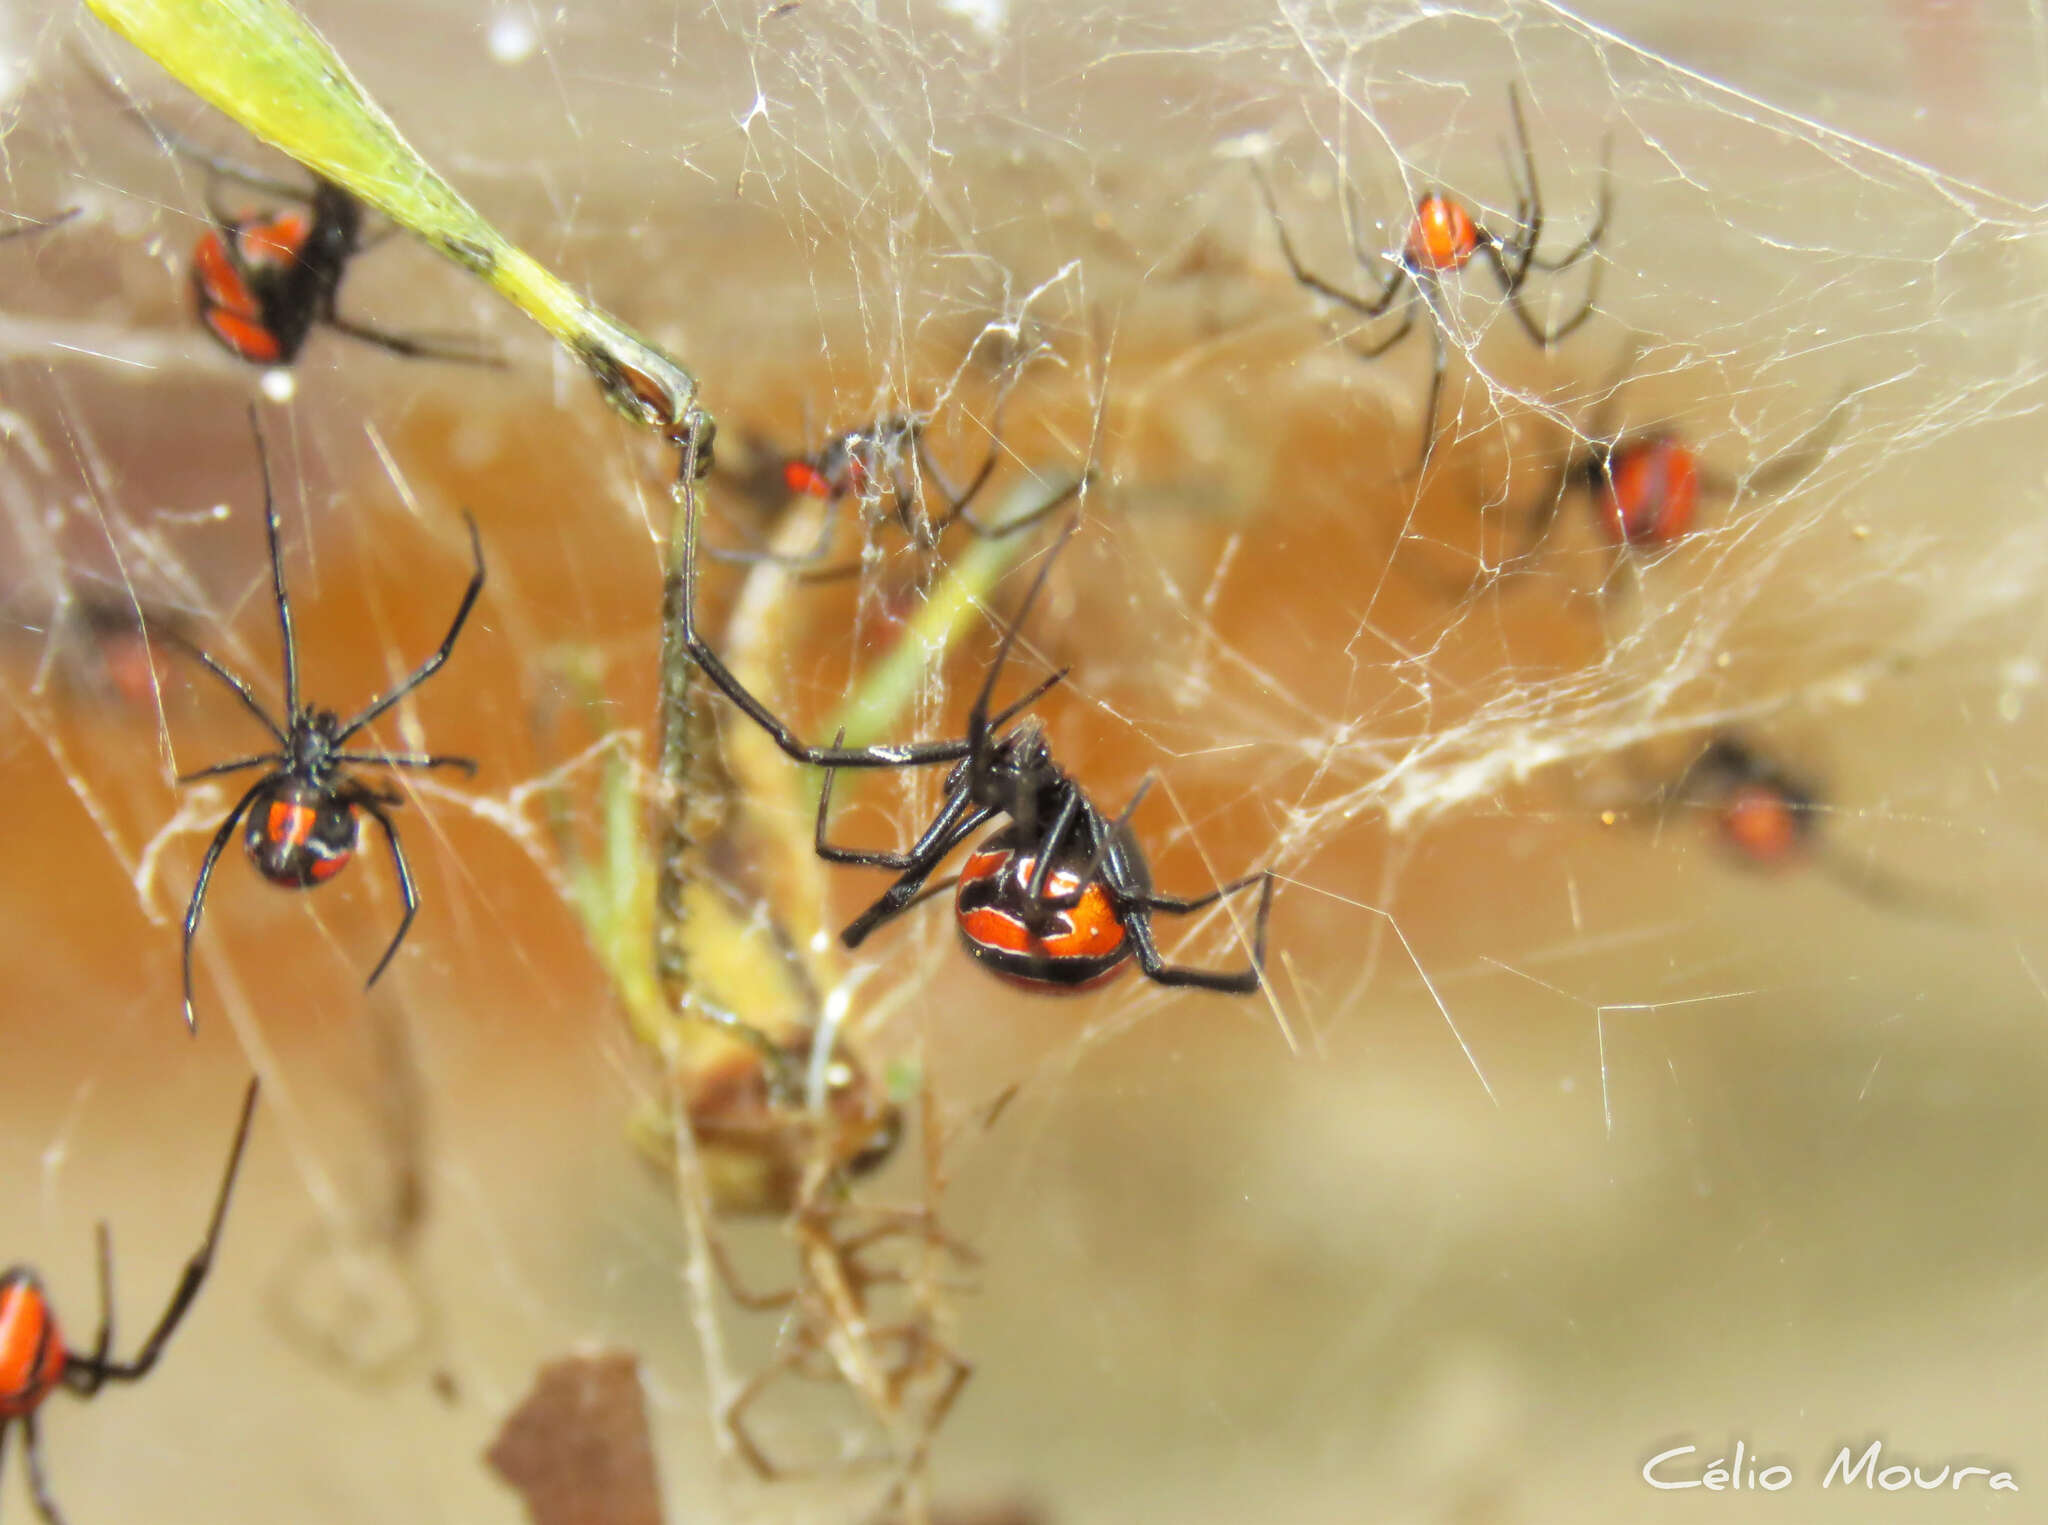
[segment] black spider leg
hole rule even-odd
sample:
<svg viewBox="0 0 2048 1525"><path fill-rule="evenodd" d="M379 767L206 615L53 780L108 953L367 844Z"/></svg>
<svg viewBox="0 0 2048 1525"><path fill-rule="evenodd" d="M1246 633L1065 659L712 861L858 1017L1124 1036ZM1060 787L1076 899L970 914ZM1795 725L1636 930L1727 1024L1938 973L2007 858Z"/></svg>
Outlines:
<svg viewBox="0 0 2048 1525"><path fill-rule="evenodd" d="M1559 464L1530 514L1522 546L1490 571L1498 579L1520 571L1536 559L1556 526L1566 499L1576 492L1595 496L1611 485L1613 456L1628 437L1615 427L1623 390L1641 356L1642 336L1631 335L1582 429L1577 431L1578 442Z"/></svg>
<svg viewBox="0 0 2048 1525"><path fill-rule="evenodd" d="M1369 320L1385 316L1414 274L1405 261L1399 261L1372 296L1364 297L1331 283L1308 269L1300 259L1280 214L1272 188L1263 171L1254 164L1254 176L1274 225L1282 255L1297 283ZM1358 249L1354 238L1354 250L1362 265L1368 262L1365 251ZM1404 335L1413 318L1410 311L1399 332ZM1396 341L1391 338L1386 344L1369 352L1375 356Z"/></svg>
<svg viewBox="0 0 2048 1525"><path fill-rule="evenodd" d="M467 341L453 334L442 338L396 334L344 317L334 310L331 302L319 320L326 326L356 340L370 344L402 357L471 365L496 369L506 368L510 362L492 345L485 340Z"/></svg>
<svg viewBox="0 0 2048 1525"><path fill-rule="evenodd" d="M1260 871L1201 896L1184 898L1158 895L1143 886L1142 871L1131 860L1132 844L1114 839L1103 869L1104 878L1118 904L1125 929L1144 975L1156 983L1242 994L1255 992L1262 986L1269 918L1276 880L1270 870ZM1207 970L1166 963L1156 944L1151 923L1152 912L1182 914L1200 909L1257 881L1263 886L1254 922L1252 963L1240 973Z"/></svg>
<svg viewBox="0 0 2048 1525"><path fill-rule="evenodd" d="M1593 265L1580 308L1553 328L1547 329L1527 310L1525 294L1526 278L1532 269L1554 274L1567 270L1591 254L1605 233L1612 205L1611 133L1603 149L1602 183L1595 220L1581 240L1557 260L1540 260L1536 253L1544 219L1534 157L1518 92L1510 87L1510 107L1520 156L1520 174L1517 185L1517 228L1509 242L1482 230L1479 251L1488 261L1517 320L1538 348L1548 350L1588 321L1594 312L1605 264Z"/></svg>
<svg viewBox="0 0 2048 1525"><path fill-rule="evenodd" d="M386 694L373 700L364 710L342 725L333 737L333 745L338 749L353 735L431 678L447 661L485 582L486 572L479 532L473 516L464 510L464 518L472 543L474 570L447 633L439 647L415 668L413 672ZM397 766L420 766L424 763L402 763Z"/></svg>
<svg viewBox="0 0 2048 1525"><path fill-rule="evenodd" d="M1092 464L1079 473L1068 485L1035 506L995 524L979 518L971 506L995 468L1001 449L1001 419L1012 388L1007 386L999 396L991 419L989 451L964 492L956 491L927 452L921 432L915 442L919 469L932 478L949 501L948 512L930 526L934 539L955 523L964 523L977 537L999 541L1032 528L1074 499L1095 480ZM1098 402L1093 435L1099 440L1106 392Z"/></svg>
<svg viewBox="0 0 2048 1525"><path fill-rule="evenodd" d="M275 783L289 775L283 769L268 773L242 795L211 841L202 862L184 922L182 951L184 1015L190 1032L196 1034L196 1016L192 988L192 967L191 952L203 909L204 900L217 860L231 838L238 823L256 798Z"/></svg>
<svg viewBox="0 0 2048 1525"><path fill-rule="evenodd" d="M246 1090L228 1160L205 1237L185 1268L161 1317L137 1353L126 1362L106 1359L102 1353L91 1357L74 1357L67 1364L63 1380L81 1397L91 1397L106 1381L137 1382L150 1372L196 1298L209 1273L246 1146L261 1084L253 1078ZM111 1321L111 1294L106 1282L111 1277L111 1253L102 1231L103 1296L107 1299L103 1316L102 1351Z"/></svg>
<svg viewBox="0 0 2048 1525"><path fill-rule="evenodd" d="M49 1489L43 1468L39 1431L36 1415L32 1412L22 1417L22 1425L30 1491L39 1514L50 1525L65 1525L64 1517L58 1508Z"/></svg>
<svg viewBox="0 0 2048 1525"><path fill-rule="evenodd" d="M1048 551L1013 620L1008 623L967 718L967 755L971 760L969 774L978 781L985 780L994 750L989 744L989 737L1031 702L1064 679L1070 669L1060 668L1030 692L1026 699L1010 706L991 719L989 707L997 681L1013 650L1019 634L1048 579L1054 565L1077 531L1079 520L1071 520Z"/></svg>
<svg viewBox="0 0 2048 1525"><path fill-rule="evenodd" d="M1723 500L1733 498L1740 489L1756 496L1769 496L1792 486L1815 469L1829 452L1854 400L1853 391L1846 391L1830 407L1824 415L1798 438L1739 478L1702 467L1698 468L1699 489Z"/></svg>
<svg viewBox="0 0 2048 1525"><path fill-rule="evenodd" d="M399 836L384 806L398 800L369 790L361 790L354 799L377 823L385 835L391 855L403 905L401 921L391 942L365 982L365 989L372 987L390 963L404 940L416 916L419 900Z"/></svg>
<svg viewBox="0 0 2048 1525"><path fill-rule="evenodd" d="M820 767L912 767L959 761L971 754L973 740L911 743L861 748L807 746L738 680L698 632L695 617L697 503L693 471L697 447L694 440L685 448L682 482L684 497L683 543L680 567L671 575L679 580L676 592L682 645L708 679L792 760Z"/></svg>
<svg viewBox="0 0 2048 1525"><path fill-rule="evenodd" d="M926 881L944 858L999 812L995 806L972 804L969 783L964 777L950 792L934 820L904 853L864 852L830 846L822 841L825 805L829 797L829 785L821 795L818 850L827 860L900 870L900 876L881 896L841 931L842 945L854 949L873 931L923 899Z"/></svg>
<svg viewBox="0 0 2048 1525"><path fill-rule="evenodd" d="M1436 422L1448 360L1443 330L1446 317L1440 308L1441 278L1436 271L1414 265L1404 255L1396 259L1394 269L1369 299L1321 278L1303 264L1283 223L1269 182L1255 166L1255 177L1275 226L1282 254L1296 282L1370 322L1386 315L1401 298L1401 319L1387 334L1372 343L1346 339L1346 347L1365 361L1379 358L1405 339L1415 326L1419 310L1427 308L1431 333L1431 379L1424 411L1424 431L1417 469L1427 465L1437 438ZM1505 282L1508 278L1492 236L1481 231L1481 248L1488 252ZM1353 248L1363 265L1368 257L1353 237Z"/></svg>
<svg viewBox="0 0 2048 1525"><path fill-rule="evenodd" d="M265 439L255 405L251 403L249 416L255 440L263 491L264 516L274 595L282 642L285 691L285 714L288 727L296 723L299 713L299 697L296 646L283 567L279 526ZM244 686L230 677L240 690Z"/></svg>
<svg viewBox="0 0 2048 1525"><path fill-rule="evenodd" d="M0 242L23 236L29 236L58 227L72 220L83 211L83 207L73 207L48 218L39 220L12 213L6 214L20 218L19 225L0 232Z"/></svg>
<svg viewBox="0 0 2048 1525"><path fill-rule="evenodd" d="M932 822L910 847L900 852L846 848L827 842L826 833L836 769L827 767L822 783L814 837L815 852L826 861L898 871L902 877L840 933L844 947L856 947L877 927L938 892L939 886L925 886L925 882L945 857L1000 811L991 805L971 806L974 784L970 769L962 769L949 783L947 794ZM988 722L991 731L998 730L1066 676L1065 669L1054 673Z"/></svg>
<svg viewBox="0 0 2048 1525"><path fill-rule="evenodd" d="M756 541L755 545L740 547L706 546L706 559L723 564L748 565L771 563L791 570L798 581L813 582L830 581L857 574L864 565L859 559L841 566L819 569L816 564L824 560L837 536L845 499L843 494L824 498L818 533L810 547L790 553L779 552L762 542L758 533L749 532Z"/></svg>

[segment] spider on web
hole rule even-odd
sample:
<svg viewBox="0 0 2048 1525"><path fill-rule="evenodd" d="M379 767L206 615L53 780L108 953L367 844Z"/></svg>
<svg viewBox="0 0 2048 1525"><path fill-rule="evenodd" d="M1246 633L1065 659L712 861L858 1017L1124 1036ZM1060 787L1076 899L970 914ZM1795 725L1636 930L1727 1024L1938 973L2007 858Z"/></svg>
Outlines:
<svg viewBox="0 0 2048 1525"><path fill-rule="evenodd" d="M1489 231L1456 196L1432 187L1418 200L1399 250L1379 255L1365 248L1359 238L1362 221L1348 187L1346 223L1355 260L1365 270L1384 259L1394 266L1381 282L1362 294L1311 272L1297 252L1266 174L1254 163L1254 176L1276 230L1281 252L1295 282L1371 324L1398 311L1398 321L1382 338L1348 345L1361 359L1377 359L1405 339L1426 308L1431 364L1418 469L1427 466L1438 436L1438 416L1448 358L1446 335L1453 323L1444 283L1477 260L1489 267L1511 313L1537 349L1548 351L1585 324L1594 314L1604 264L1594 262L1579 308L1549 327L1530 310L1527 284L1532 273L1561 274L1590 257L1604 239L1612 210L1611 135L1603 149L1602 177L1595 219L1579 241L1553 260L1537 255L1546 216L1518 90L1509 86L1510 113L1518 151L1507 157L1516 195L1515 226L1506 236Z"/></svg>

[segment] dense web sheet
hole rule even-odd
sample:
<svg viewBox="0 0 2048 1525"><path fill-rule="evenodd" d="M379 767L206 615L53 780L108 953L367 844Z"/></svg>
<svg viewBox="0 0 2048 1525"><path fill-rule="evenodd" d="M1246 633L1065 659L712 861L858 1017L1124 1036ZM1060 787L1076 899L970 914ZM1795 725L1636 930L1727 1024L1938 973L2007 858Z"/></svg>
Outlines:
<svg viewBox="0 0 2048 1525"><path fill-rule="evenodd" d="M1672 1444L1790 1456L1813 1517L1834 1445L1874 1436L1908 1457L2038 1461L2035 1404L1988 1401L2027 1373L2042 1319L2038 1106L2048 955L2038 936L2043 533L2037 435L2044 30L2024 4L1745 6L834 7L308 7L422 151L510 234L691 364L721 425L703 532L712 547L815 544L822 509L778 474L840 433L910 414L955 482L1001 443L979 510L1020 514L1085 473L1079 519L1004 691L1071 667L1041 710L1060 757L1108 812L1157 777L1134 826L1162 886L1191 895L1263 866L1280 874L1267 990L1242 1001L1125 981L1065 1003L1008 992L967 962L942 906L892 924L834 972L820 1011L908 1111L912 1141L857 1201L939 1213L951 1242L917 1239L909 1307L976 1369L931 1442L933 1511L1031 1501L1051 1519L1563 1518L1648 1496L1641 1464ZM217 1518L222 1496L298 1519L515 1517L478 1457L541 1366L582 1345L638 1354L672 1518L867 1519L896 1474L859 1461L893 1433L850 1380L780 1383L752 1413L762 1446L821 1466L809 1480L755 1481L716 1411L803 1339L804 1315L739 1309L714 1273L702 1177L648 1171L627 1130L671 1101L580 913L579 861L659 796L653 729L672 460L607 417L575 366L403 236L363 253L342 298L363 321L501 342L506 371L407 363L325 332L287 376L237 366L193 324L186 263L221 187L128 121L88 68L211 150L293 174L77 16L0 9L4 209L73 223L0 245L0 743L20 838L10 866L13 1239L87 1328L93 1221L114 1221L138 1307L190 1242L213 1141L249 1062L276 1082L219 1276L151 1384L45 1426L71 1517ZM171 777L261 744L252 721L178 649L192 640L279 695L247 397L265 402L308 697L346 710L396 681L438 641L467 571L463 507L480 521L491 581L449 670L379 726L380 745L478 756L479 778L408 777L400 817L424 899L406 954L363 996L399 909L375 833L336 887L286 898L224 856L200 942L201 1042L177 1020L177 920L232 786ZM981 555L955 632L910 672L882 737L952 736L1051 533L919 545L874 493L838 507L829 583L707 561L715 638L813 739ZM1295 281L1279 233L1324 281L1371 295L1433 187L1504 237L1518 216L1509 86L1520 92L1553 260L1591 227L1611 173L1612 219L1588 261L1522 288L1537 324L1594 313L1546 353L1532 344L1483 264L1443 276L1404 341ZM1572 463L1656 429L1684 440L1709 486L1674 544L1616 549ZM1718 737L1808 796L1800 853L1766 868L1730 850ZM716 1227L740 1281L817 1286L837 1221ZM869 847L908 843L940 798L929 772L840 781L840 833ZM761 835L810 832L793 766L734 756ZM1175 959L1241 966L1251 907L1241 899L1163 933ZM829 932L883 891L882 874L823 868L783 892ZM742 835L719 862L746 900L773 852ZM1446 357L1439 415L1426 419L1432 330Z"/></svg>

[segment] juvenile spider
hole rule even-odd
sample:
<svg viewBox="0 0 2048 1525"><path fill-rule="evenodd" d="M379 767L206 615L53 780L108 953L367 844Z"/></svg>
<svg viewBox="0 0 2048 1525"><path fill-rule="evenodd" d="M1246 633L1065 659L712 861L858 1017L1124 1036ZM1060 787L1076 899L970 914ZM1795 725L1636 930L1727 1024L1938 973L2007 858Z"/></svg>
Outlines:
<svg viewBox="0 0 2048 1525"><path fill-rule="evenodd" d="M270 717L247 682L197 647L187 648L232 690L277 740L278 750L213 765L182 776L180 783L257 768L269 770L241 796L213 838L202 861L183 928L184 1015L189 1028L196 1031L190 954L215 864L245 813L249 816L244 845L261 875L280 888L304 889L326 882L347 866L357 846L362 811L378 823L388 843L404 908L399 928L365 984L374 986L403 941L418 909L418 897L398 834L385 808L404 803L400 793L368 784L348 773L350 767L431 768L458 767L473 775L476 761L461 756L349 751L349 739L434 675L447 660L485 581L485 568L476 523L466 512L475 568L442 644L397 686L345 721L336 712L300 704L296 649L282 564L278 522L261 428L255 431L273 587L282 639L285 693L284 724Z"/></svg>
<svg viewBox="0 0 2048 1525"><path fill-rule="evenodd" d="M814 454L785 459L779 476L786 492L822 499L828 508L814 545L792 556L757 550L713 550L713 559L742 563L770 560L798 569L801 581L824 581L858 574L860 561L820 569L838 529L838 509L848 500L876 503L918 550L930 552L956 523L983 539L1003 539L1036 526L1082 491L1093 475L1085 471L1036 506L996 523L976 515L974 504L999 466L1002 455L1001 420L1008 390L997 401L984 457L964 485L956 485L933 457L926 441L927 420L898 413L836 436Z"/></svg>
<svg viewBox="0 0 2048 1525"><path fill-rule="evenodd" d="M1073 992L1101 984L1132 959L1156 983L1246 994L1260 989L1274 880L1270 871L1256 872L1197 898L1158 895L1128 822L1145 791L1143 785L1121 816L1107 818L1055 761L1042 730L1033 722L1006 731L1007 723L1065 676L1058 671L1000 713L989 713L995 684L1071 526L1048 557L1002 641L970 711L965 738L861 748L807 746L743 686L697 633L694 617L695 493L687 485L679 595L683 644L710 680L792 759L826 768L815 837L816 851L827 861L891 869L899 880L840 934L849 948L923 899L957 884L956 920L970 954L1000 977L1041 992ZM937 815L914 844L899 854L834 847L824 836L835 769L927 766L954 762ZM1213 971L1168 964L1155 945L1152 915L1192 913L1256 882L1263 887L1253 929L1253 961L1245 971ZM952 851L997 816L1009 823L979 845L957 877L931 886L928 879Z"/></svg>
<svg viewBox="0 0 2048 1525"><path fill-rule="evenodd" d="M126 1361L112 1359L113 1311L110 1235L104 1221L97 1229L103 1317L90 1355L68 1350L36 1271L20 1264L0 1272L0 1445L17 1422L24 1432L30 1488L40 1515L51 1525L63 1525L63 1519L48 1489L43 1472L37 1417L42 1403L60 1386L88 1400L108 1382L137 1382L149 1374L200 1292L210 1269L244 1151L258 1095L258 1083L252 1080L246 1092L224 1175L203 1243L187 1264L158 1323L135 1355Z"/></svg>
<svg viewBox="0 0 2048 1525"><path fill-rule="evenodd" d="M1530 312L1524 293L1530 272L1561 273L1591 255L1605 234L1611 210L1611 178L1603 150L1603 172L1595 221L1579 242L1561 257L1551 261L1536 256L1545 220L1533 155L1517 90L1510 86L1509 102L1519 157L1515 230L1504 238L1485 229L1458 199L1436 188L1420 197L1399 251L1377 256L1359 245L1357 216L1349 218L1354 255L1362 267L1386 258L1395 266L1368 296L1352 292L1309 271L1298 257L1267 178L1255 169L1255 177L1275 226L1282 254L1296 283L1372 322L1400 307L1400 322L1378 342L1351 345L1363 359L1378 358L1404 339L1415 325L1419 306L1428 308L1432 366L1420 460L1425 466L1436 440L1437 418L1447 362L1445 329L1451 320L1443 299L1443 280L1481 258L1489 265L1515 318L1537 348L1548 350L1583 325L1593 314L1603 266L1594 264L1580 307L1549 329Z"/></svg>

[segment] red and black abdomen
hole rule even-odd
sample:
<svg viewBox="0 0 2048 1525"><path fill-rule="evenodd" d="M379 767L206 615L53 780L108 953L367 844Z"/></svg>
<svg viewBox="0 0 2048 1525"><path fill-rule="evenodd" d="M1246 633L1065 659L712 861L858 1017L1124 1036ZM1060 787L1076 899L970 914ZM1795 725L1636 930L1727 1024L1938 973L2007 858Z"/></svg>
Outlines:
<svg viewBox="0 0 2048 1525"><path fill-rule="evenodd" d="M296 357L319 314L322 295L339 278L338 264L331 278L326 270L325 243L309 249L309 241L322 229L305 211L293 210L274 215L247 219L206 233L196 246L192 265L194 294L199 317L211 335L238 358L260 365L287 365Z"/></svg>
<svg viewBox="0 0 2048 1525"><path fill-rule="evenodd" d="M358 841L359 821L354 802L332 796L296 779L284 778L254 802L248 814L244 843L259 872L272 883L287 888L307 888L327 881L342 870L353 855Z"/></svg>
<svg viewBox="0 0 2048 1525"><path fill-rule="evenodd" d="M1623 442L1608 458L1595 484L1604 525L1613 540L1634 545L1666 546L1685 535L1693 525L1699 486L1697 461L1683 442L1668 434Z"/></svg>
<svg viewBox="0 0 2048 1525"><path fill-rule="evenodd" d="M67 1353L56 1322L34 1273L18 1266L0 1275L0 1422L23 1417L33 1412L62 1378L67 1361Z"/></svg>
<svg viewBox="0 0 2048 1525"><path fill-rule="evenodd" d="M1047 881L1042 901L1033 904L1028 887L1039 855L1034 846L1022 843L1014 827L991 836L972 853L961 873L956 892L956 922L970 955L995 974L1023 987L1046 993L1070 993L1092 988L1115 976L1133 952L1121 915L1099 871L1084 879L1090 855L1078 845L1062 852Z"/></svg>

